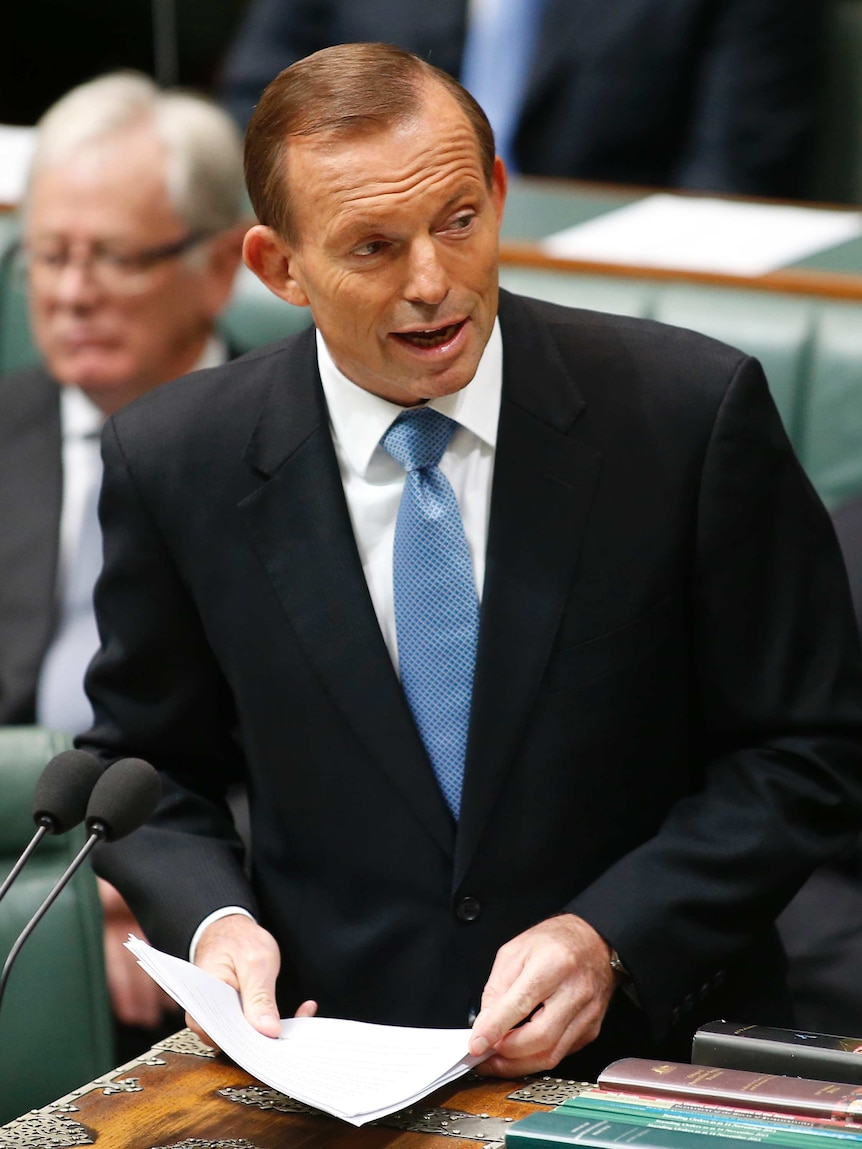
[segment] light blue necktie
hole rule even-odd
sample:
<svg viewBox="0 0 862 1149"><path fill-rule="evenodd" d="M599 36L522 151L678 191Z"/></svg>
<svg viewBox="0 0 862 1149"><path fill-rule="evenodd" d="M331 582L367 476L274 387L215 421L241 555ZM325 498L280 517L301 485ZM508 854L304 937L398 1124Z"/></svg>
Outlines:
<svg viewBox="0 0 862 1149"><path fill-rule="evenodd" d="M396 524L393 569L394 599L400 675L404 692L443 793L453 815L458 819L466 752L479 621L479 603L467 541L454 491L438 464L457 424L431 408L418 408L400 415L382 438L381 445L407 472Z"/></svg>
<svg viewBox="0 0 862 1149"><path fill-rule="evenodd" d="M461 81L483 108L494 130L497 150L510 172L518 171L513 150L515 137L522 108L535 48L544 0L472 0L461 70Z"/></svg>

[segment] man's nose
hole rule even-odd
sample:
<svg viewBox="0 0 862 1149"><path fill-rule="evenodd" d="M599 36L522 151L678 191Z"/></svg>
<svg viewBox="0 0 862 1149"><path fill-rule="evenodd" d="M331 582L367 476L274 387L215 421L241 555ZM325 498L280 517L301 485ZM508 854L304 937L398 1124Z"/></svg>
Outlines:
<svg viewBox="0 0 862 1149"><path fill-rule="evenodd" d="M92 264L89 259L69 259L56 276L53 293L56 299L71 306L79 306L91 303L100 297L102 290Z"/></svg>
<svg viewBox="0 0 862 1149"><path fill-rule="evenodd" d="M449 277L441 258L441 254L433 238L429 236L416 240L412 245L409 252L408 277L405 295L411 302L438 306L445 298L449 289Z"/></svg>

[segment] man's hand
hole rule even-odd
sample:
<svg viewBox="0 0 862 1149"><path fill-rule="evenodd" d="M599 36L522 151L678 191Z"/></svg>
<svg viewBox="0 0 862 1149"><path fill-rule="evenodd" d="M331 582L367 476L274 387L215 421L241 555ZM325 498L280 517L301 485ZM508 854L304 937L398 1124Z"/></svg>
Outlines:
<svg viewBox="0 0 862 1149"><path fill-rule="evenodd" d="M277 944L271 934L245 915L231 914L215 921L205 929L199 939L195 954L195 965L239 990L245 1017L254 1028L266 1036L277 1038L281 1032L280 1018L275 996L275 985L280 966L280 956ZM316 1002L306 1001L296 1010L296 1016L313 1016L317 1010ZM186 1024L211 1046L215 1044L187 1013Z"/></svg>
<svg viewBox="0 0 862 1149"><path fill-rule="evenodd" d="M596 1039L615 988L615 976L609 964L609 945L586 921L570 913L545 920L506 943L498 952L482 997L482 1008L474 1024L469 1053L482 1057L491 1047L495 1052L479 1068L480 1072L503 1077L516 1077L552 1068L564 1057Z"/></svg>
<svg viewBox="0 0 862 1149"><path fill-rule="evenodd" d="M124 944L130 932L143 938L143 932L127 904L117 890L105 880L98 878L98 887L103 913L103 937L107 984L113 1013L122 1024L154 1028L161 1023L164 1014L175 1008L174 1002L140 966Z"/></svg>

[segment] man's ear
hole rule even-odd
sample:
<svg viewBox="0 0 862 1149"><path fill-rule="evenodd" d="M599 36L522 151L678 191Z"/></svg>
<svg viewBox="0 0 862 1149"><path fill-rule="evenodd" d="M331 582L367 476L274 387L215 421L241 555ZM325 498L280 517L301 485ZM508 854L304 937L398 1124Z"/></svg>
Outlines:
<svg viewBox="0 0 862 1149"><path fill-rule="evenodd" d="M292 273L294 254L292 247L270 227L258 224L248 229L243 242L243 259L248 267L275 295L296 306L307 307L310 301Z"/></svg>

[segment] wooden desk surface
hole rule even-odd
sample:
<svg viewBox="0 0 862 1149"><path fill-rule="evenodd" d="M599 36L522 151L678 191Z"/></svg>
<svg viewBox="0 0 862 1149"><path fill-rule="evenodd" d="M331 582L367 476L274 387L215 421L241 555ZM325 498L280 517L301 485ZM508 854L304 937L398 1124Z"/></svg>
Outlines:
<svg viewBox="0 0 862 1149"><path fill-rule="evenodd" d="M285 1149L446 1149L445 1137L455 1142L449 1149L490 1149L501 1142L507 1125L543 1105L555 1105L578 1091L578 1083L548 1077L510 1081L484 1079L472 1074L443 1088L414 1106L377 1123L358 1128L337 1119L315 1112L260 1084L224 1057L204 1046L186 1029L142 1056L41 1109L25 1114L0 1128L0 1149L64 1149L71 1146L96 1145L100 1149Z"/></svg>

